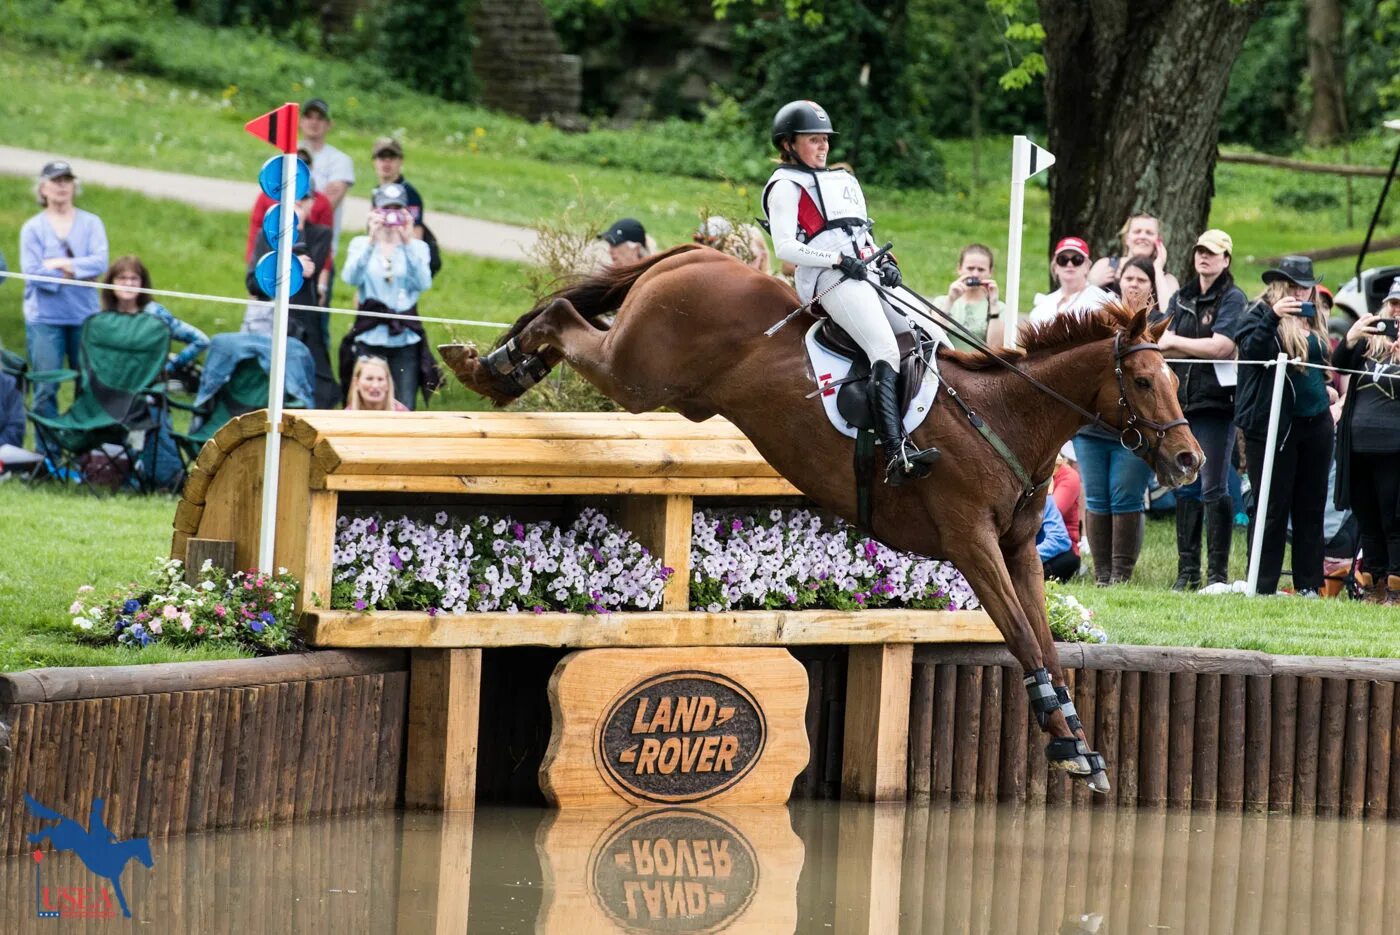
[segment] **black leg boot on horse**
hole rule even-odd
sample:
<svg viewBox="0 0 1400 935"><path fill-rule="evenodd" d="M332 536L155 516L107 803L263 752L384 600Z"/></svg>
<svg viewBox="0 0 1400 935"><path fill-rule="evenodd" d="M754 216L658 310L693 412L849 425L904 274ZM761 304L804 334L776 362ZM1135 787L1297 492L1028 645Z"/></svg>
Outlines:
<svg viewBox="0 0 1400 935"><path fill-rule="evenodd" d="M928 475L932 465L942 453L936 448L916 449L904 433L900 410L896 371L883 359L873 362L870 378L871 397L876 425L876 431L887 454L886 483L892 486L900 486L907 479L918 479Z"/></svg>

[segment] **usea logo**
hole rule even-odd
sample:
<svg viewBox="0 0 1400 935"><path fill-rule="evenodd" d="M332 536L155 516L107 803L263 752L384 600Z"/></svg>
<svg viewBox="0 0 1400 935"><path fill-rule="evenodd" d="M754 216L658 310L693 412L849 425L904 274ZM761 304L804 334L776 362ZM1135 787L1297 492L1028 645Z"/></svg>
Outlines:
<svg viewBox="0 0 1400 935"><path fill-rule="evenodd" d="M713 815L691 809L669 809L630 814L602 839L604 843L592 855L589 877L593 896L607 914L627 932L711 933L720 931L737 919L750 904L758 888L759 868L754 849L735 827Z"/></svg>
<svg viewBox="0 0 1400 935"><path fill-rule="evenodd" d="M644 801L666 803L693 802L713 797L738 783L760 758L766 741L766 724L762 708L744 687L721 674L684 670L652 677L622 692L599 723L597 753L604 777L623 793Z"/></svg>

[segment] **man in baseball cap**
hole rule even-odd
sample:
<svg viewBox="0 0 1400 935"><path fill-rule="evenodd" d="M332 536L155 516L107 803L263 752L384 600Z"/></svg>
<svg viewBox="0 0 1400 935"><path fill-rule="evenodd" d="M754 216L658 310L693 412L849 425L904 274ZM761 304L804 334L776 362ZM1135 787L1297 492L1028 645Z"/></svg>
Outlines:
<svg viewBox="0 0 1400 935"><path fill-rule="evenodd" d="M609 245L609 249L612 265L620 265L638 262L650 255L651 251L648 245L648 239L643 225L635 218L622 218L610 225L599 237Z"/></svg>
<svg viewBox="0 0 1400 935"><path fill-rule="evenodd" d="M332 126L328 103L323 99L315 96L301 104L300 135L312 157L311 170L315 189L327 197L334 209L334 238L338 240L342 224L343 202L346 194L355 181L353 163L348 155L326 142L326 137Z"/></svg>
<svg viewBox="0 0 1400 935"><path fill-rule="evenodd" d="M59 179L77 180L69 162L56 160L46 164L41 171L40 178L45 181L51 181Z"/></svg>
<svg viewBox="0 0 1400 935"><path fill-rule="evenodd" d="M402 170L404 162L404 150L402 144L392 136L381 136L374 141L371 151L375 173L381 189L392 184L400 186L404 189L407 199L404 204L412 217L416 234L420 239L424 237L423 220L423 201L417 189L405 179Z"/></svg>

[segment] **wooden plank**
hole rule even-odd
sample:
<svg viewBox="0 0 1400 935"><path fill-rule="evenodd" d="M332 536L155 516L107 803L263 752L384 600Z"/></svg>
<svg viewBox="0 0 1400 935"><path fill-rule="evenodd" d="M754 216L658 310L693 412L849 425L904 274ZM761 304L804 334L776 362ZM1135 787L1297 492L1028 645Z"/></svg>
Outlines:
<svg viewBox="0 0 1400 935"><path fill-rule="evenodd" d="M645 418L619 413L580 413L506 412L460 413L438 412L392 413L389 417L363 411L321 412L308 418L285 415L283 432L310 450L322 440L362 437L485 439L514 438L550 438L560 440L634 439L641 440L711 439L742 440L746 436L730 422L716 418L698 424L672 414L667 418Z"/></svg>
<svg viewBox="0 0 1400 935"><path fill-rule="evenodd" d="M410 611L309 611L303 619L308 642L318 647L481 648L536 645L573 648L711 646L874 645L896 643L1002 641L1002 636L983 611L880 610L848 612L830 610L703 612L631 612L610 614L604 627L596 615L561 613L523 614L492 613L431 615Z"/></svg>
<svg viewBox="0 0 1400 935"><path fill-rule="evenodd" d="M780 497L800 495L800 491L781 477L674 477L558 476L403 475L330 474L312 482L312 486L336 491L390 493L522 495L619 495L638 494L659 495Z"/></svg>
<svg viewBox="0 0 1400 935"><path fill-rule="evenodd" d="M976 783L976 799L985 802L997 802L999 795L1000 752L1002 696L1002 667L987 667L983 669L980 704Z"/></svg>
<svg viewBox="0 0 1400 935"><path fill-rule="evenodd" d="M1139 783L1141 805L1158 806L1166 804L1168 793L1168 728L1172 712L1172 694L1171 674L1150 671L1144 674L1142 686Z"/></svg>
<svg viewBox="0 0 1400 935"><path fill-rule="evenodd" d="M1217 800L1221 727L1221 676L1213 674L1196 675L1195 721L1193 742L1194 748L1191 807L1208 811L1215 811Z"/></svg>
<svg viewBox="0 0 1400 935"><path fill-rule="evenodd" d="M1273 744L1274 689L1272 678L1246 675L1245 749L1244 766L1244 808L1251 811L1267 811L1270 806L1271 766L1271 752Z"/></svg>
<svg viewBox="0 0 1400 935"><path fill-rule="evenodd" d="M1373 682L1370 687L1368 720L1367 763L1365 818L1383 818L1388 816L1388 791L1391 780L1390 765L1392 753L1392 715L1394 703L1394 684L1387 682Z"/></svg>
<svg viewBox="0 0 1400 935"><path fill-rule="evenodd" d="M956 698L959 667L947 664L940 664L935 667L932 737L931 798L945 802L951 795L953 768L957 703Z"/></svg>
<svg viewBox="0 0 1400 935"><path fill-rule="evenodd" d="M311 607L328 608L331 600L333 569L333 554L339 505L339 495L333 491L313 490L309 492L305 523L306 531L302 552L296 559L300 568L301 589L297 596L297 612Z"/></svg>
<svg viewBox="0 0 1400 935"><path fill-rule="evenodd" d="M409 691L409 699L405 804L411 807L442 809L472 808L475 802L481 666L481 650L416 650L413 654Z"/></svg>
<svg viewBox="0 0 1400 935"><path fill-rule="evenodd" d="M935 666L926 663L922 664L916 663L913 668L910 722L909 761L910 767L909 786L911 799L917 802L927 802L931 797L932 781L934 699Z"/></svg>
<svg viewBox="0 0 1400 935"><path fill-rule="evenodd" d="M1136 671L1124 671L1120 678L1119 701L1119 737L1116 779L1116 801L1123 806L1131 807L1137 805L1139 793L1139 771L1141 734L1140 716L1141 688L1142 674Z"/></svg>
<svg viewBox="0 0 1400 935"><path fill-rule="evenodd" d="M1340 679L1328 679L1323 681L1323 702L1318 742L1316 812L1321 816L1336 816L1340 806L1345 747L1348 695L1348 682ZM1361 755L1364 762L1364 748Z"/></svg>
<svg viewBox="0 0 1400 935"><path fill-rule="evenodd" d="M1003 801L1024 802L1026 793L1027 763L1027 746L1025 742L1030 718L1029 708L1025 695L1020 668L1013 666L1002 666L1001 670L1002 676L1002 698L1003 704L1001 716L1002 733L1000 751L999 799Z"/></svg>
<svg viewBox="0 0 1400 935"><path fill-rule="evenodd" d="M204 505L209 484L212 480L213 475L200 468L195 464L188 473L181 491L181 498L195 505Z"/></svg>
<svg viewBox="0 0 1400 935"><path fill-rule="evenodd" d="M1189 807L1193 796L1192 774L1194 758L1196 687L1197 674L1190 672L1179 672L1171 674L1168 760L1168 803L1176 808Z"/></svg>
<svg viewBox="0 0 1400 935"><path fill-rule="evenodd" d="M326 719L323 703L331 680L317 680L306 682L305 697L302 713L302 742L298 752L297 779L294 808L294 820L302 821L311 816L313 807L318 804L315 800L318 780L317 770L320 764L325 737L323 726Z"/></svg>
<svg viewBox="0 0 1400 935"><path fill-rule="evenodd" d="M912 671L912 646L907 643L875 646L852 646L848 658L842 785L843 797L869 801L903 801L906 793L909 706Z"/></svg>
<svg viewBox="0 0 1400 935"><path fill-rule="evenodd" d="M187 501L182 500L177 503L173 524L175 531L190 534L195 534L199 532L205 506L192 504Z"/></svg>
<svg viewBox="0 0 1400 935"><path fill-rule="evenodd" d="M620 525L632 533L638 542L661 561L662 565L673 570L663 592L661 611L687 611L689 607L690 556L693 519L693 500L690 496L672 494L664 496L627 496L622 500L619 518Z"/></svg>
<svg viewBox="0 0 1400 935"><path fill-rule="evenodd" d="M1097 670L1079 670L1074 673L1074 690L1071 696L1083 724L1091 749L1099 750L1096 744L1097 739L1092 732L1096 718L1096 707L1095 709ZM1071 785L1071 799L1076 806L1088 805L1096 795L1084 782L1075 781ZM1078 861L1071 864L1081 868L1087 867L1087 861Z"/></svg>
<svg viewBox="0 0 1400 935"><path fill-rule="evenodd" d="M171 764L170 776L173 782L173 794L171 798L168 830L171 835L184 835L190 828L190 810L192 787L198 779L196 769L199 753L198 742L200 734L202 710L205 700L213 692L184 692L183 697L182 715Z"/></svg>
<svg viewBox="0 0 1400 935"><path fill-rule="evenodd" d="M193 585L197 583L204 562L208 561L211 567L230 572L235 571L235 543L231 540L210 539L191 537L186 541L184 557L185 583Z"/></svg>
<svg viewBox="0 0 1400 935"><path fill-rule="evenodd" d="M236 541L235 562L239 568L250 568L257 565L261 509L264 439L256 439L241 445L226 457L218 468L207 492L205 505L195 528L189 530L203 537ZM177 509L176 529L181 529L178 510L187 504L182 503ZM205 445L206 453L211 446Z"/></svg>
<svg viewBox="0 0 1400 935"><path fill-rule="evenodd" d="M1272 679L1272 698L1269 795L1268 809L1275 811L1293 812L1298 722L1298 680L1296 676L1281 676Z"/></svg>
<svg viewBox="0 0 1400 935"><path fill-rule="evenodd" d="M238 764L242 733L243 707L242 688L223 690L228 699L227 709L224 719L224 745L220 765L220 779L217 806L213 823L215 827L230 827L234 822L234 808L238 779Z"/></svg>
<svg viewBox="0 0 1400 935"><path fill-rule="evenodd" d="M1323 679L1304 675L1298 679L1296 746L1293 782L1294 786L1293 807L1295 815L1311 816L1316 814L1319 755L1321 751L1322 729Z"/></svg>
<svg viewBox="0 0 1400 935"><path fill-rule="evenodd" d="M1116 786L1120 783L1121 763L1119 752L1121 683L1122 673L1109 670L1101 670L1096 673L1095 686L1095 708L1093 724L1086 724L1092 731L1091 744L1106 758L1110 780Z"/></svg>
<svg viewBox="0 0 1400 935"><path fill-rule="evenodd" d="M978 771L979 740L981 729L981 706L982 684L985 668L981 666L967 665L958 667L956 701L954 706L951 799L955 802L967 802L975 796Z"/></svg>
<svg viewBox="0 0 1400 935"><path fill-rule="evenodd" d="M1219 724L1217 806L1224 811L1241 811L1245 798L1245 764L1249 738L1247 727L1247 693L1248 677L1240 675L1221 675L1220 719Z"/></svg>
<svg viewBox="0 0 1400 935"><path fill-rule="evenodd" d="M1371 683L1361 680L1352 680L1346 683L1348 690L1345 733L1343 744L1340 812L1344 817L1359 818L1364 811L1368 758L1368 719Z"/></svg>
<svg viewBox="0 0 1400 935"><path fill-rule="evenodd" d="M1388 793L1388 817L1395 818L1400 816L1400 691L1396 691L1391 724L1392 736L1391 740L1390 787ZM1400 860L1395 865L1396 869L1400 871Z"/></svg>
<svg viewBox="0 0 1400 935"><path fill-rule="evenodd" d="M375 783L375 805L381 808L391 808L400 802L400 767L403 761L404 735L408 693L408 678L406 673L397 672L384 674L383 706L380 711L380 716Z"/></svg>

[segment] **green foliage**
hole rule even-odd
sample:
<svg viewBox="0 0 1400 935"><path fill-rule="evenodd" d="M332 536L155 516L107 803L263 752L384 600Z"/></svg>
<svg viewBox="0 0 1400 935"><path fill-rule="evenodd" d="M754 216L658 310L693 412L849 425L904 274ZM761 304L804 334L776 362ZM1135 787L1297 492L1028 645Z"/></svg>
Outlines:
<svg viewBox="0 0 1400 935"><path fill-rule="evenodd" d="M469 24L474 4L471 0L391 0L382 4L375 17L373 56L386 72L416 90L452 101L469 101L477 91L471 63L476 40Z"/></svg>
<svg viewBox="0 0 1400 935"><path fill-rule="evenodd" d="M1294 211L1315 212L1334 208L1339 205L1340 200L1334 192L1293 188L1286 188L1276 192L1273 197L1274 204Z"/></svg>

